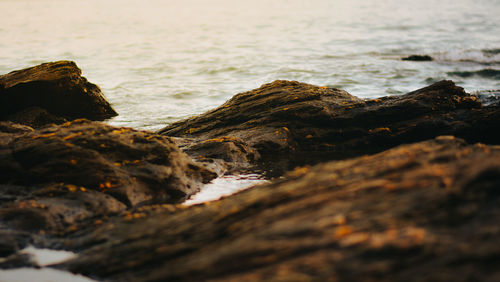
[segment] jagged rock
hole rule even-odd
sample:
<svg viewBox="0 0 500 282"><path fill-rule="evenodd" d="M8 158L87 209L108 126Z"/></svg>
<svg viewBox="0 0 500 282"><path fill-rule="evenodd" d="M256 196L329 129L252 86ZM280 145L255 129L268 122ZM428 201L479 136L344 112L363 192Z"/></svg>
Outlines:
<svg viewBox="0 0 500 282"><path fill-rule="evenodd" d="M35 130L7 122L0 122L0 170L0 217L3 223L13 228L32 232L58 230L74 225L86 219L97 218L121 212L127 208L147 203L165 203L180 202L199 190L200 186L214 178L216 174L191 160L185 153L181 152L171 139L151 132L139 131L128 128L119 128L86 120L76 120L61 125Z"/></svg>
<svg viewBox="0 0 500 282"><path fill-rule="evenodd" d="M220 107L198 116L174 123L159 131L163 135L187 138L196 144L205 140L224 140L224 138L238 138L259 153L263 161L270 160L291 159L313 163L328 159L341 159L369 153L375 153L402 144L426 140L443 134L456 135L472 142L500 143L499 107L482 107L477 98L466 93L450 81L443 81L407 94L368 100L359 99L341 90L317 86L291 81L275 81L257 89L236 95ZM197 156L203 156L203 150L197 150Z"/></svg>
<svg viewBox="0 0 500 282"><path fill-rule="evenodd" d="M403 57L402 60L409 61L433 61L433 58L431 56L427 55L409 55L411 56Z"/></svg>
<svg viewBox="0 0 500 282"><path fill-rule="evenodd" d="M50 123L55 121L61 123L61 119L70 119L85 118L93 120L103 120L117 115L102 93L99 87L89 82L81 75L81 71L74 62L66 61L47 63L21 70L16 71L0 76L0 120L10 120L14 114L14 119L24 122L28 125L39 126L41 121L50 117L47 122ZM30 117L24 118L18 113L33 107L42 108L49 113L43 113L42 118L35 119L40 115L39 111L25 113ZM35 123L30 123L31 119Z"/></svg>
<svg viewBox="0 0 500 282"><path fill-rule="evenodd" d="M141 210L142 216L137 219L118 219L82 236L63 241L65 247L82 251L76 259L63 264L58 267L109 281L380 281L498 281L500 277L498 265L500 230L500 146L468 145L462 140L447 136L433 140L397 147L379 154L296 169L285 177L212 203L184 208L169 206Z"/></svg>

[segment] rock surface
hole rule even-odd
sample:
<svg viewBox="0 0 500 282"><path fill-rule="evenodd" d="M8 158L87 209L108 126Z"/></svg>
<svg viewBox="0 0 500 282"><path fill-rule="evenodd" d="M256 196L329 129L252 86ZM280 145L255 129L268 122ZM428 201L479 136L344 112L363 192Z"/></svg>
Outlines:
<svg viewBox="0 0 500 282"><path fill-rule="evenodd" d="M144 215L140 219L123 218L80 237L64 240L64 246L78 250L84 249L77 258L58 267L110 281L401 281L499 281L500 271L498 267L500 230L500 146L468 145L462 140L447 136L432 140L398 147L378 154L297 169L282 179L240 193L213 203L186 208L170 206L146 207L137 211Z"/></svg>
<svg viewBox="0 0 500 282"><path fill-rule="evenodd" d="M1 225L30 232L48 232L62 230L91 218L97 219L121 212L128 208L142 204L182 202L193 193L198 192L200 186L216 177L215 173L194 162L185 153L181 152L171 139L151 132L139 131L128 128L119 128L81 119L59 125L36 130L9 122L0 122L0 212Z"/></svg>
<svg viewBox="0 0 500 282"><path fill-rule="evenodd" d="M0 75L0 120L9 120L19 112L29 110L33 107L40 108L48 112L48 115L56 117L60 119L69 119L86 118L92 120L102 120L118 115L105 98L98 86L89 82L85 78L81 76L81 71L74 62L66 61L57 61L59 62L46 63L25 69L12 72L4 75ZM23 121L28 125L39 126L40 121L30 124L28 119ZM39 115L39 110L35 110L35 113L30 113L29 115ZM58 121L52 118L47 123ZM25 112L22 116L28 115ZM13 121L21 121L18 119Z"/></svg>
<svg viewBox="0 0 500 282"><path fill-rule="evenodd" d="M341 159L369 153L375 153L402 144L425 140L441 135L455 135L471 142L479 141L494 144L500 144L500 111L498 107L483 107L477 97L469 95L450 81L442 81L416 91L401 95L369 100L363 100L337 89L322 87L291 81L275 81L257 89L236 95L220 107L198 116L174 123L159 131L163 135L187 138L196 144L209 140L224 140L235 137L247 144L248 150L255 149L263 161L295 158L299 160L309 159L306 163L329 159ZM210 152L203 154L203 150L198 150L195 155L209 157ZM259 158L247 158L251 161Z"/></svg>

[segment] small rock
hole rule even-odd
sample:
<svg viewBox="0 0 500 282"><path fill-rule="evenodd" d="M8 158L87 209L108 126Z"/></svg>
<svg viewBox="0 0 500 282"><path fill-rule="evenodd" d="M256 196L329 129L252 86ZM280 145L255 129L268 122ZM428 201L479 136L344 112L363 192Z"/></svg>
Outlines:
<svg viewBox="0 0 500 282"><path fill-rule="evenodd" d="M411 56L403 57L402 60L407 61L433 61L433 58L431 56L427 55L409 55Z"/></svg>
<svg viewBox="0 0 500 282"><path fill-rule="evenodd" d="M81 76L81 71L74 62L66 61L47 63L21 70L16 71L0 76L0 120L8 120L14 116L13 120L24 122L28 125L39 126L42 121L49 123L56 122L65 122L61 119L69 119L86 118L92 120L103 120L117 115L102 93L99 87L87 81L87 79ZM43 113L43 118L40 117L40 110L22 114L18 113L33 107L41 108L49 113ZM20 116L28 115L24 118Z"/></svg>

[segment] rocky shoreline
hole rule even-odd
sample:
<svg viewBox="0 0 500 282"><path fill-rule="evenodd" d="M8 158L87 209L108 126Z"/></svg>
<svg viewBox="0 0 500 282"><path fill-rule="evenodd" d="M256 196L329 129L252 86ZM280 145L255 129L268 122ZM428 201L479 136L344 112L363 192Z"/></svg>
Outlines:
<svg viewBox="0 0 500 282"><path fill-rule="evenodd" d="M18 253L27 245L76 251L77 258L51 266L105 281L197 281L212 280L245 281L275 280L286 281L493 281L500 280L499 258L500 221L500 104L484 102L479 96L471 95L450 81L442 81L404 95L362 100L342 90L291 81L276 81L237 95L216 109L169 125L157 132L114 127L100 122L117 114L97 86L87 81L74 62L62 61L41 65L0 76L0 269L35 266L28 256ZM272 181L214 202L189 207L178 205L197 192L202 185L223 174L235 174L256 170L271 177Z"/></svg>

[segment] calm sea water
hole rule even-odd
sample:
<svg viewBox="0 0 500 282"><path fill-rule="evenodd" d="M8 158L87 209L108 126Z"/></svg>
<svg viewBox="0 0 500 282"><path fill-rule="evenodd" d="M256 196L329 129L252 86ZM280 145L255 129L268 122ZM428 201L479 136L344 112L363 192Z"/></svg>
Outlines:
<svg viewBox="0 0 500 282"><path fill-rule="evenodd" d="M209 0L86 0L0 0L0 74L44 62L63 59L76 61L86 77L92 82L98 84L120 115L110 122L115 125L154 130L179 119L203 112L219 105L237 93L253 89L276 79L296 80L313 84L339 87L359 97L373 97L407 92L441 79L452 79L468 91L500 89L500 0L383 0L379 1L359 0ZM431 55L438 60L432 62L400 62L399 57L415 53Z"/></svg>

